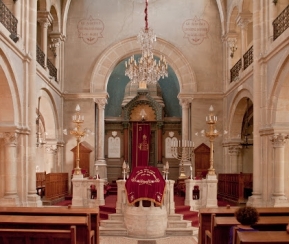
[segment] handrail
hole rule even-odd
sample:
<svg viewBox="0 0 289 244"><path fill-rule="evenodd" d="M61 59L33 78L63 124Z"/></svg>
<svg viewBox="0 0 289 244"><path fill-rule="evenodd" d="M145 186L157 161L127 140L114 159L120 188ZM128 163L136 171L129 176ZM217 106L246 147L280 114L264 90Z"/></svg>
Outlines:
<svg viewBox="0 0 289 244"><path fill-rule="evenodd" d="M12 13L6 6L2 1L3 0L0 0L0 21L11 34L12 36L17 37L17 27L18 21L14 15Z"/></svg>
<svg viewBox="0 0 289 244"><path fill-rule="evenodd" d="M273 22L273 41L275 40L288 28L289 24L288 16L289 14L289 4L279 15Z"/></svg>
<svg viewBox="0 0 289 244"><path fill-rule="evenodd" d="M230 82L232 82L239 77L239 71L241 70L242 62L241 64L241 59L231 68L230 73Z"/></svg>

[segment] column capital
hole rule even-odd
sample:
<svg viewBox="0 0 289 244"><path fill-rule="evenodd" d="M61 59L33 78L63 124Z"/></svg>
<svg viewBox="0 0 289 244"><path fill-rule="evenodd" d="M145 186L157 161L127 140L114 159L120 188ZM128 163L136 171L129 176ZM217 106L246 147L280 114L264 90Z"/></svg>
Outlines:
<svg viewBox="0 0 289 244"><path fill-rule="evenodd" d="M50 12L46 11L38 11L37 14L37 21L42 25L45 27L47 27L51 25L53 21L53 17Z"/></svg>
<svg viewBox="0 0 289 244"><path fill-rule="evenodd" d="M97 103L99 109L103 109L104 111L105 107L106 103L107 105L107 98L96 98L95 97L94 102Z"/></svg>
<svg viewBox="0 0 289 244"><path fill-rule="evenodd" d="M46 145L45 148L46 152L49 153L53 154L57 153L58 149L57 145Z"/></svg>
<svg viewBox="0 0 289 244"><path fill-rule="evenodd" d="M234 155L238 155L240 152L242 148L242 146L238 145L233 145L229 146L228 150L229 154Z"/></svg>
<svg viewBox="0 0 289 244"><path fill-rule="evenodd" d="M187 98L184 98L180 99L180 105L183 107L181 108L188 109L189 108L191 101L192 100Z"/></svg>
<svg viewBox="0 0 289 244"><path fill-rule="evenodd" d="M275 135L269 137L271 142L272 142L273 146L273 147L277 148L280 147L284 147L286 142L286 138L287 140L289 137L289 135L281 133L277 134L273 134Z"/></svg>
<svg viewBox="0 0 289 244"><path fill-rule="evenodd" d="M252 22L252 13L248 12L241 12L243 13L239 13L239 15L237 17L236 21L238 26L242 29L246 29L248 24L251 22Z"/></svg>
<svg viewBox="0 0 289 244"><path fill-rule="evenodd" d="M8 144L12 146L12 145L15 146L17 145L17 142L18 134L13 132L2 132L4 133L0 133L0 138L3 138L4 139L4 143L8 145Z"/></svg>

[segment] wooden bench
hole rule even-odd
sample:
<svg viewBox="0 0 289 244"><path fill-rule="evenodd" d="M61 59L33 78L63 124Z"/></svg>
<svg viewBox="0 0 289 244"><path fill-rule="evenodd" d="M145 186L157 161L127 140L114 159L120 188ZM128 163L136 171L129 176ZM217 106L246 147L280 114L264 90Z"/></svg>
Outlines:
<svg viewBox="0 0 289 244"><path fill-rule="evenodd" d="M11 243L35 244L41 243L58 244L76 244L76 226L71 226L69 230L39 229L13 229L1 228L0 231L0 243L8 244Z"/></svg>
<svg viewBox="0 0 289 244"><path fill-rule="evenodd" d="M95 244L99 244L99 217L98 210L90 208L57 207L0 207L0 228L20 228L37 229L41 228L46 229L59 229L68 230L72 224L76 226L76 238L77 244L85 244L90 243Z"/></svg>
<svg viewBox="0 0 289 244"><path fill-rule="evenodd" d="M232 216L226 217L220 217L213 215L212 216L213 220L212 221L212 227L210 231L208 229L206 232L206 242L204 243L219 243L222 241L227 243L229 238L229 232L231 227L240 224L236 219L236 218ZM279 231L284 230L282 231L286 230L286 227L289 222L289 216L260 216L259 220L254 226L253 224L253 228L260 231L273 230Z"/></svg>
<svg viewBox="0 0 289 244"><path fill-rule="evenodd" d="M206 243L219 244L227 243L229 235L229 230L232 225L238 224L234 216L235 211L240 207L229 207L231 208L223 207L217 208L201 208L199 211L199 232L198 243L202 244ZM269 208L261 207L257 209L260 215L260 218L264 216L278 216L289 217L289 208L285 207L275 208L271 207ZM281 222L279 223L269 225L265 224L259 224L258 227L261 230L278 230L286 230L285 219L283 223L281 218L275 220ZM229 219L225 219L224 222L228 221L227 225L219 226L220 230L218 230L217 235L219 236L214 235L214 227L215 229L214 222L216 217L230 217ZM222 219L216 219L220 225L222 220ZM218 233L223 233L219 235Z"/></svg>
<svg viewBox="0 0 289 244"><path fill-rule="evenodd" d="M238 232L237 235L237 244L252 244L269 243L276 244L289 243L289 234L285 231L259 231L255 232Z"/></svg>

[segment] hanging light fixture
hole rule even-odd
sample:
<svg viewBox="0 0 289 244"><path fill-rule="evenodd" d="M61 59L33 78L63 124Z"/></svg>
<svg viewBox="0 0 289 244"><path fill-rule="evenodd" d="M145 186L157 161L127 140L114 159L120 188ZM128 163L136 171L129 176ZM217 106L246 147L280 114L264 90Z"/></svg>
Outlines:
<svg viewBox="0 0 289 244"><path fill-rule="evenodd" d="M147 84L156 84L160 78L168 77L167 66L167 62L164 56L161 55L160 59L158 62L154 59L154 55L152 50L153 48L153 42L156 41L156 35L154 34L152 29L148 27L148 0L146 0L146 6L144 11L145 15L145 28L141 29L141 30L137 37L138 41L141 45L142 55L138 62L134 58L134 54L129 60L125 62L126 69L124 74L130 78L131 83L138 83L143 85L141 86L145 89Z"/></svg>

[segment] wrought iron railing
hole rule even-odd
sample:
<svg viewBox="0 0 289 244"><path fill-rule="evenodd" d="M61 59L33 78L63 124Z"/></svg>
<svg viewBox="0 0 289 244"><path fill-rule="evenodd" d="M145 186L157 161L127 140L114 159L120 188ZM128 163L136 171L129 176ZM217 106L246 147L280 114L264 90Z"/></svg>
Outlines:
<svg viewBox="0 0 289 244"><path fill-rule="evenodd" d="M8 31L16 37L17 35L17 27L18 21L15 17L2 1L3 0L0 0L0 21L5 27Z"/></svg>
<svg viewBox="0 0 289 244"><path fill-rule="evenodd" d="M48 58L47 61L47 66L49 70L49 75L55 78L55 81L57 81L57 70L55 66L53 64Z"/></svg>
<svg viewBox="0 0 289 244"><path fill-rule="evenodd" d="M240 71L242 66L241 59L231 68L230 73L230 82L232 82L237 78L239 77L239 71Z"/></svg>
<svg viewBox="0 0 289 244"><path fill-rule="evenodd" d="M280 14L273 22L273 40L275 40L288 28L289 24L289 4Z"/></svg>
<svg viewBox="0 0 289 244"><path fill-rule="evenodd" d="M244 70L249 66L250 66L251 63L253 63L253 46L251 46L247 52L243 55L244 66Z"/></svg>
<svg viewBox="0 0 289 244"><path fill-rule="evenodd" d="M36 49L37 47L36 59L39 64L44 68L45 68L45 55L44 53L38 45L37 45Z"/></svg>

